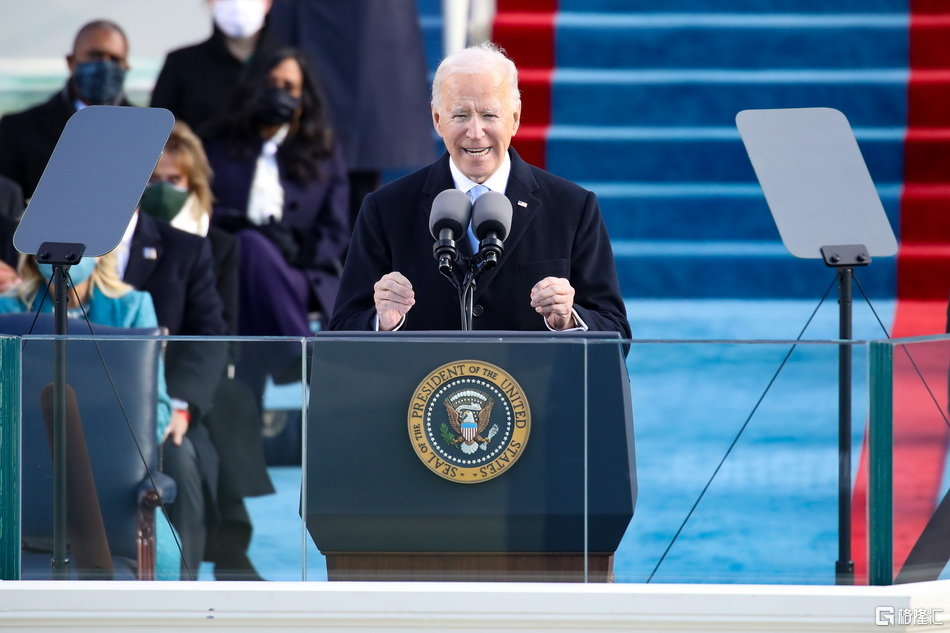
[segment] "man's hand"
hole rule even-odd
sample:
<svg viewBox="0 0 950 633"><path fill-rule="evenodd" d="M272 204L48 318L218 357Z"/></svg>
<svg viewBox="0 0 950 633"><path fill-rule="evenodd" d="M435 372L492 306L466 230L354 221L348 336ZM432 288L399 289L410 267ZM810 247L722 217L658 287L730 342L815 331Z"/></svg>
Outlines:
<svg viewBox="0 0 950 633"><path fill-rule="evenodd" d="M21 281L14 269L4 262L0 261L0 293L5 292Z"/></svg>
<svg viewBox="0 0 950 633"><path fill-rule="evenodd" d="M550 327L556 330L564 330L577 326L572 311L575 294L575 290L566 278L546 277L537 283L532 289L530 295L530 305L540 314L544 317Z"/></svg>
<svg viewBox="0 0 950 633"><path fill-rule="evenodd" d="M399 272L392 272L383 276L374 286L374 303L378 317L379 331L392 331L400 322L406 313L411 309L415 302L412 286L408 279Z"/></svg>
<svg viewBox="0 0 950 633"><path fill-rule="evenodd" d="M173 411L171 419L168 426L165 431L165 435L163 441L170 437L176 446L180 446L189 427L190 418L187 410L177 409Z"/></svg>

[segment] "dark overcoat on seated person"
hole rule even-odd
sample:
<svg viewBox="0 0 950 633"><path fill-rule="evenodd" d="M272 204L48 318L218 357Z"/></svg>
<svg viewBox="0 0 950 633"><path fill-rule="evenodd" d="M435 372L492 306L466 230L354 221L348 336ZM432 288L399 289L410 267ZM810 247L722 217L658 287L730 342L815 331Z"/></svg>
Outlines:
<svg viewBox="0 0 950 633"><path fill-rule="evenodd" d="M513 149L509 149L511 170L505 194L514 207L512 224L499 265L480 278L474 296L474 330L547 330L543 319L530 305L530 291L537 282L548 276L567 278L576 291L574 309L591 330L616 331L629 338L630 331L616 276L611 247L595 194L523 161ZM432 201L442 190L454 188L447 153L440 160L365 197L352 240L335 312L329 328L337 330L372 330L376 314L372 287L385 274L397 270L412 282L416 303L407 314L403 330L460 330L460 313L456 290L440 273L432 252L433 239L428 224Z"/></svg>
<svg viewBox="0 0 950 633"><path fill-rule="evenodd" d="M290 178L278 153L278 165L280 181L284 194L283 213L279 223L294 235L301 245L299 260L291 263L304 272L310 285L311 309L330 315L339 286L339 269L348 244L349 236L347 171L339 146L321 166L322 177L301 183ZM247 147L234 150L225 139L208 139L204 146L215 175L212 186L216 201L211 223L233 233L251 226L245 216L256 165L263 143L260 139Z"/></svg>
<svg viewBox="0 0 950 633"><path fill-rule="evenodd" d="M47 101L20 112L4 115L0 120L0 174L7 176L19 184L26 199L31 198L68 120L76 111L74 97L67 87L53 95ZM130 106L130 102L123 98L119 105Z"/></svg>
<svg viewBox="0 0 950 633"><path fill-rule="evenodd" d="M215 242L214 258L207 239L177 229L166 223L141 213L133 237L125 281L152 294L160 325L169 329L170 335L205 337L233 334L223 318L222 303L215 285L214 268L237 256L235 241L225 234L223 242ZM196 409L198 420L211 410L214 396L224 372L231 346L225 342L175 341L170 343L167 353L166 373L169 395L186 402ZM260 454L260 428L234 425L228 443L227 460L246 463L245 457ZM273 490L266 472L258 467L229 469L232 484L244 495L265 494ZM217 490L218 466L217 452L201 433L194 438L202 458L202 469L212 492Z"/></svg>
<svg viewBox="0 0 950 633"><path fill-rule="evenodd" d="M227 334L222 302L215 285L214 266L209 244L204 238L182 231L140 212L130 246L129 259L124 275L124 281L152 295L159 323L173 336L222 336ZM217 344L205 346L177 345L168 348L166 375L170 396L187 402L203 414L210 410L212 395L226 363L226 346Z"/></svg>

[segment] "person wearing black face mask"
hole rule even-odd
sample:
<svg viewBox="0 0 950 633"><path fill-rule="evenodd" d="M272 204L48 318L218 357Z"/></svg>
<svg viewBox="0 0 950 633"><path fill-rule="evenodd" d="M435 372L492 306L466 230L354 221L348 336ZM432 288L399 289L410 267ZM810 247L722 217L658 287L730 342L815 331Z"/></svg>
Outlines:
<svg viewBox="0 0 950 633"><path fill-rule="evenodd" d="M283 88L278 86L269 86L261 95L255 118L264 127L283 125L290 122L300 107L301 99L291 94Z"/></svg>
<svg viewBox="0 0 950 633"><path fill-rule="evenodd" d="M70 77L64 88L44 103L21 112L4 116L0 121L0 173L18 182L26 199L31 197L67 121L77 110L89 105L131 105L126 99L123 92L124 79L128 70L128 41L121 27L107 20L98 20L84 25L76 35L71 53L66 56Z"/></svg>
<svg viewBox="0 0 950 633"><path fill-rule="evenodd" d="M98 59L77 64L72 77L79 99L88 105L116 105L118 100L121 96L127 69L117 62L109 59Z"/></svg>
<svg viewBox="0 0 950 633"><path fill-rule="evenodd" d="M240 281L239 334L255 336L307 336L312 332L308 313L330 314L338 287L340 263L349 241L348 186L342 152L327 122L325 102L305 58L297 50L285 48L251 59L229 108L229 116L205 134L205 148L215 177L212 184L215 201L212 223L238 236L242 255Z"/></svg>

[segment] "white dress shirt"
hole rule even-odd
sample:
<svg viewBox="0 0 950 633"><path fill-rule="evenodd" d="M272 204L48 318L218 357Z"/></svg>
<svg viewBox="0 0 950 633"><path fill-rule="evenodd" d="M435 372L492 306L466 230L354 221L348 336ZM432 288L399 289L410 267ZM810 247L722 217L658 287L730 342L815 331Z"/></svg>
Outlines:
<svg viewBox="0 0 950 633"><path fill-rule="evenodd" d="M247 217L250 222L256 225L267 224L272 217L276 223L281 220L284 202L284 193L280 180L278 164L276 155L281 143L285 140L289 132L289 124L285 124L269 139L265 140L257 161L248 200Z"/></svg>

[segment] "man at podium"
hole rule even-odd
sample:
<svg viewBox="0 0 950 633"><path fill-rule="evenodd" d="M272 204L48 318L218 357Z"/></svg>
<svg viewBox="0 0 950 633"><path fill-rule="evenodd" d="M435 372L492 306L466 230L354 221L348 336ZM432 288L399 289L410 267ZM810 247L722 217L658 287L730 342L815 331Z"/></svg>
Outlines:
<svg viewBox="0 0 950 633"><path fill-rule="evenodd" d="M460 189L473 200L486 191L502 192L512 204L512 223L498 264L478 280L473 299L473 330L616 331L629 338L630 330L620 293L611 247L596 197L592 192L526 163L509 144L519 128L521 109L516 66L497 46L487 42L455 53L442 60L433 80L431 110L434 127L448 151L434 163L366 196L358 217L329 330L452 330L460 328L459 301L454 286L439 273L428 222L433 199L445 189ZM464 234L457 242L463 255L471 255L473 246Z"/></svg>

